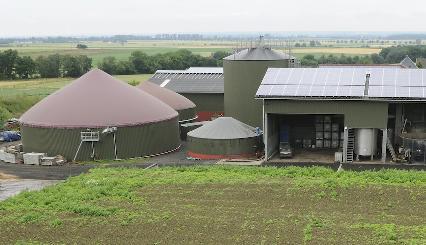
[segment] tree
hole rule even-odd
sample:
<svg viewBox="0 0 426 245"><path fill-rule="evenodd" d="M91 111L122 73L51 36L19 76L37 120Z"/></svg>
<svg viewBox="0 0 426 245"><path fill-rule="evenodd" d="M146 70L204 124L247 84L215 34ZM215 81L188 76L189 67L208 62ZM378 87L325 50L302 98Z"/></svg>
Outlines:
<svg viewBox="0 0 426 245"><path fill-rule="evenodd" d="M370 56L373 64L382 64L386 61L385 60L381 55L377 54L371 54Z"/></svg>
<svg viewBox="0 0 426 245"><path fill-rule="evenodd" d="M4 79L13 79L15 75L14 72L15 65L18 58L18 51L9 49L1 53L0 51L0 77Z"/></svg>
<svg viewBox="0 0 426 245"><path fill-rule="evenodd" d="M312 41L309 42L309 46L311 47L315 47L316 46L316 42L312 40Z"/></svg>
<svg viewBox="0 0 426 245"><path fill-rule="evenodd" d="M98 67L105 72L111 75L116 74L117 70L117 62L115 58L116 57L108 56L106 57L104 57L101 63L98 64Z"/></svg>
<svg viewBox="0 0 426 245"><path fill-rule="evenodd" d="M85 44L80 44L80 43L76 45L76 48L81 49L86 49L89 47Z"/></svg>
<svg viewBox="0 0 426 245"><path fill-rule="evenodd" d="M61 56L58 54L53 54L55 55L50 55L46 57L44 56L39 56L36 60L37 68L41 77L46 78L53 78L60 77L61 75L61 70L60 72L61 64Z"/></svg>
<svg viewBox="0 0 426 245"><path fill-rule="evenodd" d="M36 72L36 64L34 60L30 57L28 56L24 56L22 57L18 57L17 61L16 62L15 72L18 77L22 79L27 79L34 75Z"/></svg>
<svg viewBox="0 0 426 245"><path fill-rule="evenodd" d="M133 52L132 52L130 57L129 60L133 65L133 68L134 66L136 72L139 73L146 74L155 72L151 69L149 62L150 57L145 53L140 51L135 51Z"/></svg>

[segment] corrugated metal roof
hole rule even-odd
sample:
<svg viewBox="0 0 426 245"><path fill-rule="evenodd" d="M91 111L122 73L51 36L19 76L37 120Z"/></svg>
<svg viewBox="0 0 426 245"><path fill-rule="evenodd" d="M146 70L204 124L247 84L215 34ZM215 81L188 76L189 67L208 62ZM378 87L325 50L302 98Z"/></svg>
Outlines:
<svg viewBox="0 0 426 245"><path fill-rule="evenodd" d="M316 98L337 99L344 98L367 99L402 100L426 100L426 70L420 69L369 68L363 68L359 67L357 68L270 68L269 67L255 97L266 98L276 97L283 98ZM369 83L366 83L367 78L367 74L370 74ZM368 94L363 93L367 87Z"/></svg>
<svg viewBox="0 0 426 245"><path fill-rule="evenodd" d="M193 73L185 71L158 71L147 81L160 85L177 93L193 93L224 94L224 80L223 73L202 73L204 72Z"/></svg>
<svg viewBox="0 0 426 245"><path fill-rule="evenodd" d="M250 126L239 121L231 117L220 117L212 121L208 122L204 125L196 129L189 132L188 136L197 138L212 139L236 139L249 138L258 136L254 127Z"/></svg>
<svg viewBox="0 0 426 245"><path fill-rule="evenodd" d="M223 73L223 67L191 67L186 70L185 71L189 73Z"/></svg>
<svg viewBox="0 0 426 245"><path fill-rule="evenodd" d="M271 49L272 48L264 47L258 47L254 48L251 48L245 49L237 53L224 58L224 60L254 61L271 60L282 60L295 59L295 57L287 54L283 52Z"/></svg>
<svg viewBox="0 0 426 245"><path fill-rule="evenodd" d="M24 125L37 127L72 128L97 128L111 126L130 126L139 125L167 120L178 116L177 112L169 106L153 96L121 81L98 69L93 69L78 79L68 85L45 98L23 114L19 121Z"/></svg>

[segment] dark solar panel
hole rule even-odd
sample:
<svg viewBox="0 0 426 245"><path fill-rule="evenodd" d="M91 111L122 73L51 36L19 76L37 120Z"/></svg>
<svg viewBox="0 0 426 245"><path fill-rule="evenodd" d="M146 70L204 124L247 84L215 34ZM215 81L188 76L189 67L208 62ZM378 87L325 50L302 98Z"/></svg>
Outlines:
<svg viewBox="0 0 426 245"><path fill-rule="evenodd" d="M280 97L322 97L327 98L350 97L363 98L366 85L368 88L368 97L373 98L400 99L426 99L425 95L426 85L424 81L424 77L426 73L424 69L404 69L382 68L362 67L348 68L269 68L256 95L260 97L276 96ZM367 74L370 74L368 85L366 84Z"/></svg>

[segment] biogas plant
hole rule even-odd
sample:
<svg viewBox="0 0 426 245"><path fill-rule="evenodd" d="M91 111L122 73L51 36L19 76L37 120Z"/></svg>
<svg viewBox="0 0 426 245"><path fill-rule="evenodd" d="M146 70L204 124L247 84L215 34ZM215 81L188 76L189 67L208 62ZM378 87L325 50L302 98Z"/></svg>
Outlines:
<svg viewBox="0 0 426 245"><path fill-rule="evenodd" d="M42 153L48 156L62 155L67 161L84 161L96 159L121 159L154 156L183 150L189 159L259 159L272 162L371 163L393 163L404 162L416 164L426 164L426 71L418 69L408 57L398 64L376 65L329 65L316 68L302 67L291 53L277 50L271 45L260 43L239 49L224 59L223 67L192 67L185 70L159 70L148 80L135 87L118 80L98 69L94 69L65 87L45 98L26 112L20 119L23 149L25 153Z"/></svg>

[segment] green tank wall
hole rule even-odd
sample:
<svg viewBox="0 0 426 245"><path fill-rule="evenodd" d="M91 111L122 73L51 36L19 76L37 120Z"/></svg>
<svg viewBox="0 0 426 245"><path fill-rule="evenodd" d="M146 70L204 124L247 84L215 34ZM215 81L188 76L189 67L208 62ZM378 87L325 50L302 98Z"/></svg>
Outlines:
<svg viewBox="0 0 426 245"><path fill-rule="evenodd" d="M126 127L119 127L116 133L116 141L118 158L122 159L152 155L167 152L178 148L180 144L179 133L178 119L177 117L170 120L138 126ZM80 143L80 131L87 131L87 128L66 129L56 128L41 128L31 127L23 125L21 127L22 141L25 152L41 152L46 153L50 156L61 155L67 159L72 161ZM113 135L101 135L100 141L94 143L96 159L114 159L114 152ZM77 157L78 161L90 160L92 149L91 142L84 142ZM92 131L101 131L105 128L92 129Z"/></svg>
<svg viewBox="0 0 426 245"><path fill-rule="evenodd" d="M211 139L197 138L189 136L187 137L188 144L188 151L196 154L211 155L237 156L251 155L255 155L257 149L259 151L260 136L256 137L240 139Z"/></svg>
<svg viewBox="0 0 426 245"><path fill-rule="evenodd" d="M182 93L180 94L192 101L197 107L197 111L214 111L223 112L224 110L224 95L223 93L219 94L207 93L202 94L200 93Z"/></svg>
<svg viewBox="0 0 426 245"><path fill-rule="evenodd" d="M249 125L256 127L263 127L262 118L262 101L255 100L255 95L262 80L266 72L267 68L283 68L288 67L288 60L256 61L224 60L224 84L225 94L224 98L225 116L232 117Z"/></svg>
<svg viewBox="0 0 426 245"><path fill-rule="evenodd" d="M177 111L179 115L179 122L189 122L195 120L197 116L196 109L197 108L190 108L186 109L180 110Z"/></svg>

